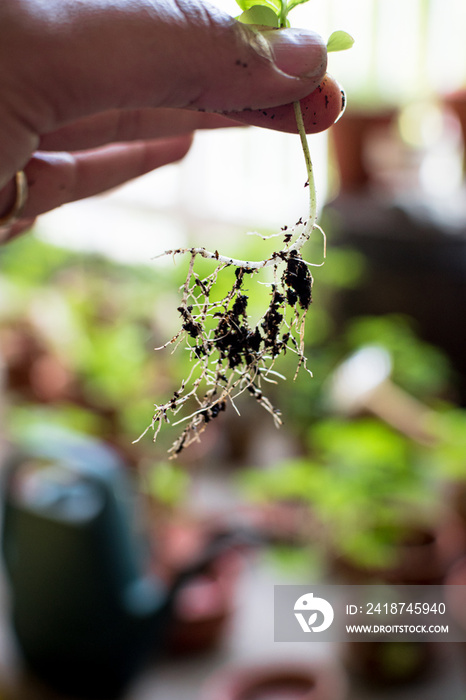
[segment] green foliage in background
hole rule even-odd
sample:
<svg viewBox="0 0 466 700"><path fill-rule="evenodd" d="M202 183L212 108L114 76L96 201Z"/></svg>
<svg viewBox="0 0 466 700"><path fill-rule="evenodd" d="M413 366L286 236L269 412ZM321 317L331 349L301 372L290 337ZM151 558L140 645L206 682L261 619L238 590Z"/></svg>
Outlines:
<svg viewBox="0 0 466 700"><path fill-rule="evenodd" d="M64 397L57 406L31 402L31 397L10 396L8 416L17 428L29 419L37 421L41 418L104 436L109 429L119 432L121 440L128 445L137 437L150 414L155 395L180 369L175 365L169 368L157 358L153 348L166 339L163 323L164 295L176 292L173 270L155 272L148 266L129 266L116 263L103 257L66 251L44 243L32 236L20 238L2 249L0 255L0 299L0 329L12 329L20 333L22 324L40 340L40 344L66 367L72 377L73 389L71 399Z"/></svg>
<svg viewBox="0 0 466 700"><path fill-rule="evenodd" d="M437 348L421 340L415 331L414 323L409 318L396 314L391 315L364 317L355 319L349 324L346 334L347 347L350 352L364 346L376 344L387 350L391 356L393 365L392 378L393 382L414 396L421 399L428 399L437 395L446 387L451 379L451 367L445 355Z"/></svg>
<svg viewBox="0 0 466 700"><path fill-rule="evenodd" d="M416 524L416 517L424 517L427 508L434 519L435 481L437 475L428 469L424 449L376 419L368 418L353 420L332 418L315 423L308 431L308 455L279 463L267 470L251 470L243 475L242 482L248 496L256 500L293 500L306 503L323 528L323 542L334 552L343 554L359 564L375 566L388 564L392 552L393 536L410 524Z"/></svg>
<svg viewBox="0 0 466 700"><path fill-rule="evenodd" d="M173 507L185 499L188 493L189 485L189 475L183 468L172 462L167 462L163 461L152 465L149 469L145 470L143 484L144 490L148 496L158 503Z"/></svg>

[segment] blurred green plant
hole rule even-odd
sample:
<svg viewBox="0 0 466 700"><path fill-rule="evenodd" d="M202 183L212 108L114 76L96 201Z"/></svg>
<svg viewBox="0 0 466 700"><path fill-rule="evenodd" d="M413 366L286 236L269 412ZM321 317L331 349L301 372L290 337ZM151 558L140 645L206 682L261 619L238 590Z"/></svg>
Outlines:
<svg viewBox="0 0 466 700"><path fill-rule="evenodd" d="M156 275L150 266L133 266L119 264L100 256L63 250L42 242L33 236L19 238L0 251L0 291L8 292L8 303L4 294L0 294L0 334L13 348L6 362L8 396L6 418L16 428L29 420L39 420L39 414L48 420L80 429L123 444L129 447L140 431L153 400L154 391L162 391L179 372L175 362L169 366L152 351L164 336L163 319L164 300L168 294L176 294L177 270L159 270ZM50 358L66 372L66 386L52 398L42 396L34 386L36 368L43 357ZM16 366L23 361L16 347L28 346L30 351L24 358L23 367ZM22 383L15 381L21 369Z"/></svg>
<svg viewBox="0 0 466 700"><path fill-rule="evenodd" d="M144 492L156 503L172 508L186 499L190 481L189 476L183 468L172 462L159 462L154 464L144 470L143 487Z"/></svg>
<svg viewBox="0 0 466 700"><path fill-rule="evenodd" d="M420 517L427 507L432 510L435 498L434 484L436 475L426 469L424 449L376 419L368 418L349 420L331 418L316 423L308 431L309 456L286 460L267 470L253 469L245 472L241 479L246 495L255 500L287 500L307 503L318 523L323 545L362 565L384 565L390 561L394 534L412 522L416 515Z"/></svg>
<svg viewBox="0 0 466 700"><path fill-rule="evenodd" d="M8 428L10 436L14 441L21 443L25 434L32 430L39 430L44 426L54 426L82 434L98 436L104 427L93 412L68 403L62 403L58 406L29 403L22 403L9 407Z"/></svg>
<svg viewBox="0 0 466 700"><path fill-rule="evenodd" d="M299 383L295 390L301 398L296 402L296 394L286 407L292 418L294 432L300 436L300 456L286 460L266 469L251 469L245 472L242 482L248 497L261 500L288 500L306 503L319 524L316 539L323 538L321 544L338 552L359 565L387 565L393 553L393 541L406 526L425 520L427 512L432 522L437 514L438 483L459 474L465 475L466 453L466 411L451 407L441 399L450 386L452 374L448 361L438 349L422 341L416 334L409 318L393 315L380 317L361 317L351 320L340 334L330 333L322 346L313 346L309 355L320 362L316 383ZM437 439L430 448L416 443L375 418L335 418L326 402L326 381L345 358L360 348L374 343L384 348L392 358L392 380L401 388L438 409L430 414L437 418L430 428Z"/></svg>
<svg viewBox="0 0 466 700"><path fill-rule="evenodd" d="M332 315L332 304L340 289L331 277L329 286L324 289L325 303L319 302L319 307L310 313L306 339L306 354L309 359L308 365L313 373L313 379L306 377L295 382L291 393L286 384L280 384L275 388L279 395L275 400L282 406L287 425L301 442L305 442L309 424L331 415L332 408L328 405L326 385L332 374L346 357L366 345L376 345L386 350L392 358L392 379L395 384L416 398L430 404L440 402L453 386L454 376L450 363L441 350L425 342L417 335L412 319L397 314L359 317L348 320L344 326L335 327ZM348 279L350 285L358 285L358 276ZM348 259L358 256L349 251ZM364 274L364 267L361 263L360 274ZM346 256L342 256L342 265Z"/></svg>
<svg viewBox="0 0 466 700"><path fill-rule="evenodd" d="M420 339L416 332L412 319L398 314L384 316L359 317L350 322L345 335L348 353L366 345L376 344L386 349L392 358L392 381L409 393L418 398L427 400L437 396L448 386L452 378L452 372L450 364L444 353L434 346L427 343Z"/></svg>
<svg viewBox="0 0 466 700"><path fill-rule="evenodd" d="M445 404L429 422L428 428L435 438L435 442L429 452L428 456L432 464L432 468L436 470L446 478L456 481L466 481L466 409Z"/></svg>

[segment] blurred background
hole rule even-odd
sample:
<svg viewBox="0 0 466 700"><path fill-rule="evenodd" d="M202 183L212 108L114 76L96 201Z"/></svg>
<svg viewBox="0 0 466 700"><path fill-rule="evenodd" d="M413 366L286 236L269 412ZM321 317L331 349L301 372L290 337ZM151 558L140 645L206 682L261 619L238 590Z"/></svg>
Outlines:
<svg viewBox="0 0 466 700"><path fill-rule="evenodd" d="M187 260L155 257L170 247L201 245L244 259L262 259L263 241L246 233L273 234L306 214L305 170L298 138L255 128L199 133L186 160L148 175L108 194L63 207L40 218L33 231L0 249L0 362L2 366L3 509L4 573L1 635L0 698L107 697L232 700L382 698L464 700L466 679L464 644L273 644L273 585L323 582L430 584L466 583L466 201L465 170L466 98L466 3L457 0L312 0L295 11L294 24L314 28L325 37L338 28L353 34L356 43L349 53L329 55L329 70L346 88L348 108L329 133L308 137L316 172L321 224L328 239L325 265L314 268L313 302L306 322L306 353L313 378L301 371L293 382L295 359L287 355L277 368L285 377L269 390L285 421L279 430L256 403L242 398L206 429L201 440L172 462L166 459L177 428L164 426L155 445L150 433L135 443L151 420L154 403L166 401L190 369L187 352L157 351L178 329L179 288L185 279ZM108 680L140 644L143 652L114 685ZM257 286L249 302L258 315L268 304L268 290ZM307 260L322 261L322 242L317 237L303 254ZM157 601L141 586L147 578L164 583ZM146 611L120 601L129 586ZM93 647L90 641L118 620L115 631ZM223 10L237 15L233 0L216 1ZM91 680L98 666L101 684Z"/></svg>

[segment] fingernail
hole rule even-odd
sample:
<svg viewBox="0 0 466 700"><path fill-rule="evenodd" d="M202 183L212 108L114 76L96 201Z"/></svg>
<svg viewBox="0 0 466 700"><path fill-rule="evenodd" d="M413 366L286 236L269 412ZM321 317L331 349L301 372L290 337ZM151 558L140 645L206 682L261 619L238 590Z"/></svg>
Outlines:
<svg viewBox="0 0 466 700"><path fill-rule="evenodd" d="M272 53L274 63L280 71L291 76L301 78L309 78L321 76L325 73L327 62L327 54L326 47L321 37L317 33L299 29L281 29L279 30L267 30L262 32L263 37L267 42Z"/></svg>

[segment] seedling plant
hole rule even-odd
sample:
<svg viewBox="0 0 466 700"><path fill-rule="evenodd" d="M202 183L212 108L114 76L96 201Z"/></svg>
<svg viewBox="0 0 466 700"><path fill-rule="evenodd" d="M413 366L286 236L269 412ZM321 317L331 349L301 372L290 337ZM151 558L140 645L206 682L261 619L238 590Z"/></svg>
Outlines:
<svg viewBox="0 0 466 700"><path fill-rule="evenodd" d="M236 259L203 247L169 250L162 254L171 256L188 255L190 260L178 310L181 320L181 328L161 349L173 344L176 348L183 344L191 356L190 371L166 403L156 404L152 420L138 440L152 428L155 442L164 422L183 426L182 431L168 451L173 458L199 437L209 423L231 404L236 409L235 399L245 391L272 415L276 427L282 424L281 414L265 393L265 386L281 377L275 369L276 359L287 352L295 353L297 360L296 375L301 368L309 372L304 351L304 336L306 316L312 300L313 278L310 269L314 264L303 259L301 251L313 232L318 231L323 238L325 257L325 235L317 223L317 204L315 182L301 105L296 101L293 108L305 162L309 195L309 212L305 219L300 218L293 227L284 226L276 236L282 244L263 260L256 261ZM254 26L258 32L262 28L278 29L290 26L288 17L291 9L308 0L237 0L242 12L237 20ZM250 321L248 292L253 278L267 268L271 270L271 276L266 283L270 290L268 307L256 322ZM344 32L338 31L332 34L327 45L328 52L350 48L354 40ZM215 289L220 275L233 268L234 272L232 286L223 298L216 298ZM202 277L195 268L199 257L213 261L214 270Z"/></svg>

